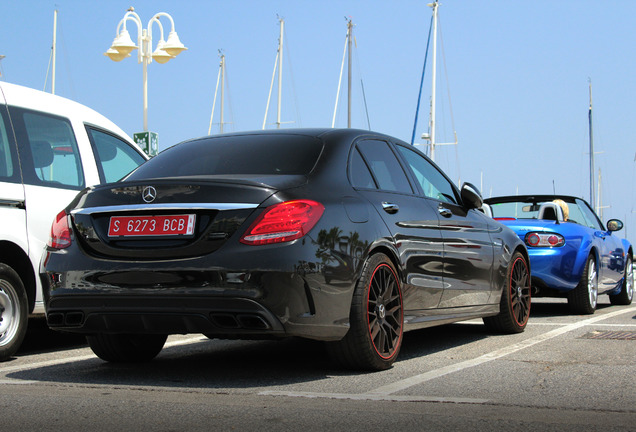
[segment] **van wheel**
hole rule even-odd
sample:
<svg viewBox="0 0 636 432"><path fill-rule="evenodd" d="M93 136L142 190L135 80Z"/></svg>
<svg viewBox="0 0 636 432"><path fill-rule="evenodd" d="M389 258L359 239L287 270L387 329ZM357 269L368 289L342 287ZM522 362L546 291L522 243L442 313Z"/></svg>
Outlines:
<svg viewBox="0 0 636 432"><path fill-rule="evenodd" d="M350 316L350 329L342 340L327 343L327 348L333 360L346 367L367 370L384 370L390 368L398 355L402 344L403 328L403 308L401 288L395 267L386 255L379 253L370 257L365 264L360 278L355 289L352 302Z"/></svg>
<svg viewBox="0 0 636 432"><path fill-rule="evenodd" d="M10 267L4 264L0 264L0 362L10 358L18 350L25 336L28 324L28 301L23 283L17 273Z"/></svg>
<svg viewBox="0 0 636 432"><path fill-rule="evenodd" d="M145 334L138 335L120 334L97 334L88 336L87 337L88 344L94 353L103 360L110 362L146 362L151 360L157 356L162 349L167 339L167 335Z"/></svg>

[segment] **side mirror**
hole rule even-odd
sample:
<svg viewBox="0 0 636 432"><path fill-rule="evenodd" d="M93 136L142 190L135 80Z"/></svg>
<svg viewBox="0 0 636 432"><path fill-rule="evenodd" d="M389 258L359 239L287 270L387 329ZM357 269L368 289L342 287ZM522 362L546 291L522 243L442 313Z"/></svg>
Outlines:
<svg viewBox="0 0 636 432"><path fill-rule="evenodd" d="M466 207L469 209L475 209L481 208L483 204L483 200L480 191L475 186L470 183L465 182L462 186L461 191L461 198L464 205Z"/></svg>
<svg viewBox="0 0 636 432"><path fill-rule="evenodd" d="M623 222L617 219L612 219L607 222L607 230L611 232L618 231L620 231L624 226Z"/></svg>

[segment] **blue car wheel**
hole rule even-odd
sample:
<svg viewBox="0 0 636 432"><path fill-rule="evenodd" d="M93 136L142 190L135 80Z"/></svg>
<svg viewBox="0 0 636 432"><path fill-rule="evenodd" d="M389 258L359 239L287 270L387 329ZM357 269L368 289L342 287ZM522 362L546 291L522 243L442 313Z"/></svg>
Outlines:
<svg viewBox="0 0 636 432"><path fill-rule="evenodd" d="M594 257L590 255L587 261L580 281L576 288L572 290L568 297L568 304L573 312L581 314L593 314L595 311L597 306L598 292L598 276L596 262Z"/></svg>
<svg viewBox="0 0 636 432"><path fill-rule="evenodd" d="M631 257L632 256L628 256L626 261L625 272L624 276L621 290L618 294L614 295L610 295L610 300L613 305L628 305L632 303L634 291L633 261Z"/></svg>

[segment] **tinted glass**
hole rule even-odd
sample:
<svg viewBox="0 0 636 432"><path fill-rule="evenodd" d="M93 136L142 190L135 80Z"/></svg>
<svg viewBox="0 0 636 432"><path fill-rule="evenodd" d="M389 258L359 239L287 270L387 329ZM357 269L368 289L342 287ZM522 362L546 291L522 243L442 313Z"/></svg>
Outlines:
<svg viewBox="0 0 636 432"><path fill-rule="evenodd" d="M24 112L23 119L26 130L31 157L31 161L35 171L35 177L32 183L55 187L69 187L78 189L84 187L84 179L78 149L73 130L67 119L49 116L44 114L29 112Z"/></svg>
<svg viewBox="0 0 636 432"><path fill-rule="evenodd" d="M377 140L362 140L357 145L368 165L378 185L379 189L407 193L413 193L412 189L404 172L394 153L386 142Z"/></svg>
<svg viewBox="0 0 636 432"><path fill-rule="evenodd" d="M458 204L454 187L442 173L432 164L426 159L416 152L404 146L396 146L399 151L403 155L426 196L432 198L442 201Z"/></svg>
<svg viewBox="0 0 636 432"><path fill-rule="evenodd" d="M91 140L93 150L96 155L96 160L102 182L113 182L120 179L146 161L145 158L141 155L128 143L108 133L92 128L86 128Z"/></svg>
<svg viewBox="0 0 636 432"><path fill-rule="evenodd" d="M352 154L350 168L351 182L353 186L359 188L376 189L377 187L371 174L358 149L356 147Z"/></svg>
<svg viewBox="0 0 636 432"><path fill-rule="evenodd" d="M127 178L132 180L137 179L182 176L230 175L305 175L310 173L317 161L322 149L322 142L312 137L296 135L263 135L259 136L237 136L208 138L182 143L164 151L141 166Z"/></svg>
<svg viewBox="0 0 636 432"><path fill-rule="evenodd" d="M4 119L5 116L4 107L0 107L0 180L6 181L14 176L14 154L7 130Z"/></svg>

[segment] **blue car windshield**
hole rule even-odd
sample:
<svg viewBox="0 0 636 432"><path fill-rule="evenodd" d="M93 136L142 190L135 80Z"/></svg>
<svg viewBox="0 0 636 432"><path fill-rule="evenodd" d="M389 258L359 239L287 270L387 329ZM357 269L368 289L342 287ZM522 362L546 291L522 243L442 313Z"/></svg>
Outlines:
<svg viewBox="0 0 636 432"><path fill-rule="evenodd" d="M513 202L491 203L492 214L494 218L536 219L537 219L542 204L552 202L550 201L535 201L533 202L523 201ZM568 222L577 223L595 229L602 229L602 225L592 210L588 207L584 201L577 199L573 202L568 202L569 215Z"/></svg>

